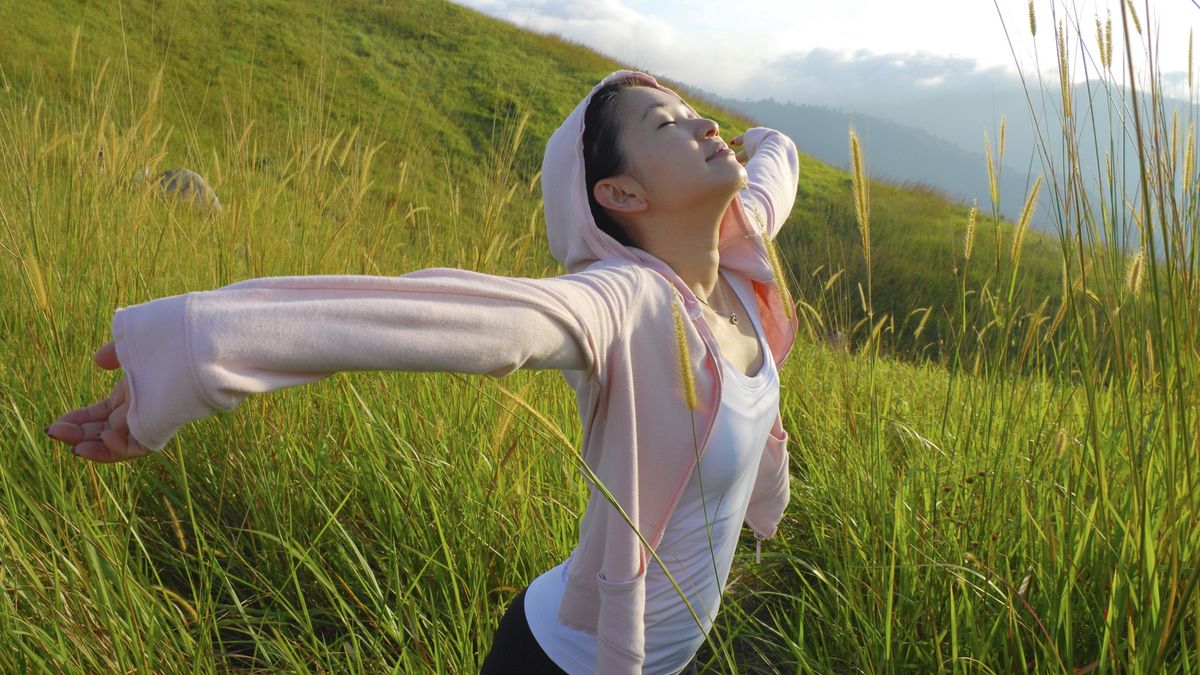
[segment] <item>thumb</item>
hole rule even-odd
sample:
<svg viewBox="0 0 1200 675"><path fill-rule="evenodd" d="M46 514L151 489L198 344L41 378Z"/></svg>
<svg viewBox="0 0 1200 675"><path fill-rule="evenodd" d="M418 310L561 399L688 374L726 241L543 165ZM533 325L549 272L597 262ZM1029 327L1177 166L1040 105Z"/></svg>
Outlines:
<svg viewBox="0 0 1200 675"><path fill-rule="evenodd" d="M110 341L100 348L93 357L95 362L101 367L108 370L112 370L121 367L117 355L114 341Z"/></svg>

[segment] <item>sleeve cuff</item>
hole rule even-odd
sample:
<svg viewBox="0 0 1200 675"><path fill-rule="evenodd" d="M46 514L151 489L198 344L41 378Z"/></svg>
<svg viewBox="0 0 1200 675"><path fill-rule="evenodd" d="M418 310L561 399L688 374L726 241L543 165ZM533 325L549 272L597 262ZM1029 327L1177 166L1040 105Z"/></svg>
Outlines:
<svg viewBox="0 0 1200 675"><path fill-rule="evenodd" d="M178 295L117 310L112 321L112 332L118 358L129 386L129 409L127 417L131 436L147 449L157 451L166 445L184 423L208 415L213 409L202 394L192 371L187 332L188 295Z"/></svg>

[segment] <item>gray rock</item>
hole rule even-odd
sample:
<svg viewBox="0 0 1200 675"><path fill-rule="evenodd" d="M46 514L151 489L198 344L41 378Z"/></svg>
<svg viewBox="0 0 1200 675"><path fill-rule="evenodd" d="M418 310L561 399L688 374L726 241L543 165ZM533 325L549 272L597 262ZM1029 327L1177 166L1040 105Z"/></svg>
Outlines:
<svg viewBox="0 0 1200 675"><path fill-rule="evenodd" d="M139 182L155 185L164 197L188 204L192 208L207 215L219 215L222 211L222 205L215 192L202 176L186 168L173 168L156 175L147 167L135 178Z"/></svg>

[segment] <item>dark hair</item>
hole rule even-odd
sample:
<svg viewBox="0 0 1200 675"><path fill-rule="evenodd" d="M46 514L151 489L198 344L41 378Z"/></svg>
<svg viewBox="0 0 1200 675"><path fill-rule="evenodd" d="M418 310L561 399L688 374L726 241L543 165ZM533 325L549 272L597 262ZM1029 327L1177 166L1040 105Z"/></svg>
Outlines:
<svg viewBox="0 0 1200 675"><path fill-rule="evenodd" d="M595 200L594 193L595 185L601 180L623 172L626 166L626 159L619 145L620 127L615 102L621 92L632 87L647 85L636 78L624 78L608 84L597 91L590 100L584 116L583 149L587 194L591 211L598 228L624 246L634 246L623 225Z"/></svg>

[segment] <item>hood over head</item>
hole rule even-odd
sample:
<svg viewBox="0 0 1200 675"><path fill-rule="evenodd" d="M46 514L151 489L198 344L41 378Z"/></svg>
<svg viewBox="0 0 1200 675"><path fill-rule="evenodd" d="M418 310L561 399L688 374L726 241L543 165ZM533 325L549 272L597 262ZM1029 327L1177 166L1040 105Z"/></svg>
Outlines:
<svg viewBox="0 0 1200 675"><path fill-rule="evenodd" d="M543 161L541 177L545 218L549 243L553 256L571 272L579 271L597 260L617 258L661 268L664 264L653 256L639 249L624 246L600 229L593 218L588 199L583 152L583 137L585 113L593 95L600 89L612 82L628 78L638 80L648 86L676 95L672 90L659 84L652 76L642 72L622 70L612 73L599 82L575 108L548 140ZM722 223L722 230L736 208L740 210L740 202L736 197Z"/></svg>
<svg viewBox="0 0 1200 675"><path fill-rule="evenodd" d="M583 148L584 123L586 110L593 96L598 90L615 81L629 78L642 81L647 86L670 92L649 75L640 72L623 70L614 72L595 85L548 140L543 161L541 177L545 218L549 243L553 256L571 272L577 271L599 259L618 258L636 261L636 253L599 229L591 212L587 192Z"/></svg>

